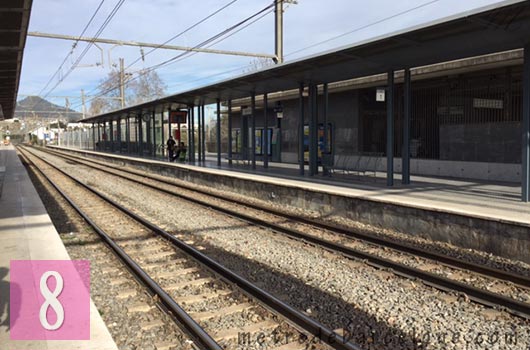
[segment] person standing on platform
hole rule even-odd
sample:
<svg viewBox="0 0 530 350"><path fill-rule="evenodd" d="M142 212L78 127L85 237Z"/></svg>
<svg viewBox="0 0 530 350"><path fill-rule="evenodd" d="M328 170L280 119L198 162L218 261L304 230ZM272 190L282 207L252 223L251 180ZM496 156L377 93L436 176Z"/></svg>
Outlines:
<svg viewBox="0 0 530 350"><path fill-rule="evenodd" d="M167 145L168 153L168 158L170 162L174 160L174 152L176 143L172 136L169 136L169 138L166 144Z"/></svg>

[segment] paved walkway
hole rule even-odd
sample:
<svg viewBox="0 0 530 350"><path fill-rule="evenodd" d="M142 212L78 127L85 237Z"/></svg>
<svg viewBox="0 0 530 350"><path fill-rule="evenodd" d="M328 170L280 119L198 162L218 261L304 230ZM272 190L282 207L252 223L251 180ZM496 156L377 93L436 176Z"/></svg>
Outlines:
<svg viewBox="0 0 530 350"><path fill-rule="evenodd" d="M41 200L31 182L25 169L18 158L13 146L0 146L0 170L5 168L4 184L0 199L0 350L23 349L62 349L111 350L117 348L93 303L90 303L91 331L91 341L53 341L49 340L31 341L11 341L8 328L9 319L10 281L10 260L70 260L67 252L47 213Z"/></svg>
<svg viewBox="0 0 530 350"><path fill-rule="evenodd" d="M257 161L257 170L251 170L249 166L234 164L230 169L223 159L223 164L221 168L245 174L248 176L262 181L271 176L276 178L273 182L278 183L277 178L282 178L281 184L292 186L299 186L317 191L322 191L377 201L437 210L479 217L530 225L530 203L520 202L521 184L500 183L421 176L411 176L411 185L402 185L400 173L395 175L394 187L386 187L386 173L376 173L377 177L339 174L334 174L330 176L319 175L309 178L307 168L304 177L299 176L298 165L275 163L269 163L269 169L264 169L261 163ZM219 169L214 157L207 157L206 164L200 164L213 169Z"/></svg>
<svg viewBox="0 0 530 350"><path fill-rule="evenodd" d="M411 176L411 185L401 185L401 175L395 174L395 187L387 187L385 173L377 173L376 177L337 174L332 176L324 176L320 174L313 177L308 176L307 165L305 175L300 177L297 164L277 163L269 162L269 169L263 169L262 162L256 161L257 169L253 171L249 165L235 163L231 167L223 154L221 169L217 165L217 159L215 154L207 154L206 162L197 162L193 165L185 163L170 163L176 166L196 169L204 171L251 179L259 181L298 187L376 201L447 212L525 225L530 225L530 203L524 203L520 201L521 188L520 184L487 182L471 180L463 180L422 176ZM146 158L145 161L151 161L167 162L163 159ZM127 155L111 154L117 157L128 157ZM89 153L101 153L88 150L82 151ZM139 158L131 155L135 159Z"/></svg>

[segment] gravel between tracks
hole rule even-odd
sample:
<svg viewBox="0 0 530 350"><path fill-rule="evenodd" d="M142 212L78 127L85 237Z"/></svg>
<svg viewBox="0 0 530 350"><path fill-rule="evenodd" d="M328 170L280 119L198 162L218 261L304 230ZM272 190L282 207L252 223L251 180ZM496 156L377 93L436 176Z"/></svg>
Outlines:
<svg viewBox="0 0 530 350"><path fill-rule="evenodd" d="M98 236L55 190L40 176L30 171L29 173L32 181L47 209L48 213L61 237L71 259L90 260L91 266L91 297L118 347L121 350L155 350L157 343L165 342L174 344L173 349L192 349L187 337L174 323L169 317L155 309L147 313L129 313L127 307L135 303L153 304L151 298L145 294L143 288L133 281L129 273L120 262L100 240ZM162 327L150 330L143 330L139 327L142 323L161 319L166 324ZM125 289L134 289L138 295L123 299L116 299L116 295ZM109 282L122 276L130 280L126 284L113 285Z"/></svg>
<svg viewBox="0 0 530 350"><path fill-rule="evenodd" d="M167 195L163 195L92 170L62 162L63 167L85 181L160 224L179 232L185 232L195 236L196 243L205 246L207 253L296 307L304 309L312 316L332 328L346 327L349 323L354 329L354 338L368 348L380 349L413 348L448 349L527 349L529 345L530 329L529 322L467 302L464 297L457 298L413 282L397 277L390 273L373 269L364 265L276 235L190 204L171 199Z"/></svg>

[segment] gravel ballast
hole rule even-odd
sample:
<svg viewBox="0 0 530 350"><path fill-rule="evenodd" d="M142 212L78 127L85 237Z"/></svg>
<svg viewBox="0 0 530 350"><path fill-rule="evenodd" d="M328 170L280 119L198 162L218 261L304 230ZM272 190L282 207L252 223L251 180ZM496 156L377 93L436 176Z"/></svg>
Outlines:
<svg viewBox="0 0 530 350"><path fill-rule="evenodd" d="M129 312L128 307L135 304L142 303L154 306L153 300L147 295L142 287L135 283L128 271L106 245L101 242L98 236L87 224L51 186L41 176L29 171L30 176L42 200L46 205L48 213L61 237L71 259L84 260L90 260L91 297L116 344L120 350L157 350L157 344L166 343L171 345L170 349L192 349L189 339L168 316L160 311L155 307L150 311L145 313ZM149 330L142 330L140 324L160 320L165 325ZM136 290L136 295L122 299L116 298L123 290ZM111 282L124 277L129 282L117 284Z"/></svg>
<svg viewBox="0 0 530 350"><path fill-rule="evenodd" d="M243 223L239 221L170 197L131 183L81 166L73 166L63 161L55 161L66 170L156 223L162 225L175 232L193 236L196 244L206 248L205 253L256 283L331 328L344 328L365 348L381 349L416 348L441 349L527 349L529 345L530 329L529 322L502 312L498 312L467 301L465 296L454 296L396 276L389 272L377 270L366 265Z"/></svg>

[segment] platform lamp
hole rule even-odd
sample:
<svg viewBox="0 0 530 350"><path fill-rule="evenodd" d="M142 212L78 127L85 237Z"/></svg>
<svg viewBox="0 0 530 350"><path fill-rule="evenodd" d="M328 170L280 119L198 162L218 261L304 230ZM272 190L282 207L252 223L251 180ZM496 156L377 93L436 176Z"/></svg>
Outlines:
<svg viewBox="0 0 530 350"><path fill-rule="evenodd" d="M282 101L277 101L275 106L274 109L275 114L276 112L276 116L278 119L282 119L283 117L283 106L281 102Z"/></svg>

